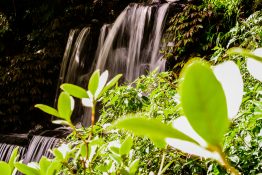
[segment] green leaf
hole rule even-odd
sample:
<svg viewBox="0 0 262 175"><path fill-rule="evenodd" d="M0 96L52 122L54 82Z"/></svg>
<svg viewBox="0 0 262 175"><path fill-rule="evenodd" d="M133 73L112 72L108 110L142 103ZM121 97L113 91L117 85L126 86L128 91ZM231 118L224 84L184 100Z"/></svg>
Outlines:
<svg viewBox="0 0 262 175"><path fill-rule="evenodd" d="M122 76L122 74L119 74L117 75L112 79L108 82L102 91L98 96L97 99L98 99L107 91L117 83L118 81Z"/></svg>
<svg viewBox="0 0 262 175"><path fill-rule="evenodd" d="M160 143L164 143L166 138L176 138L193 142L195 142L194 140L177 130L170 125L162 123L162 122L156 119L150 119L147 117L127 117L118 120L112 124L112 127L115 127L121 129L125 129L132 132L137 135L149 137L151 140L156 141L156 140L162 142ZM136 115L140 115L142 114L138 114Z"/></svg>
<svg viewBox="0 0 262 175"><path fill-rule="evenodd" d="M59 161L53 160L47 170L47 171L46 175L52 175L56 174L57 171L58 173L59 168L60 170L61 164Z"/></svg>
<svg viewBox="0 0 262 175"><path fill-rule="evenodd" d="M83 88L72 84L68 84L66 83L64 84L63 84L60 86L62 90L63 90L72 96L78 98L87 98L89 97L86 90Z"/></svg>
<svg viewBox="0 0 262 175"><path fill-rule="evenodd" d="M138 170L139 164L140 163L139 159L134 160L130 165L129 168L129 174L131 175L135 175L136 171Z"/></svg>
<svg viewBox="0 0 262 175"><path fill-rule="evenodd" d="M14 163L15 163L18 156L18 151L19 147L18 146L13 150L8 163L10 166L12 172L14 169Z"/></svg>
<svg viewBox="0 0 262 175"><path fill-rule="evenodd" d="M10 165L3 161L0 161L0 167L1 175L11 175L12 172L11 169Z"/></svg>
<svg viewBox="0 0 262 175"><path fill-rule="evenodd" d="M99 82L98 89L96 90L95 97L96 98L99 96L103 89L107 81L108 77L108 71L107 70L103 72L100 77Z"/></svg>
<svg viewBox="0 0 262 175"><path fill-rule="evenodd" d="M61 117L60 116L57 110L49 106L42 104L38 104L34 106L37 108L38 108L44 112L57 117Z"/></svg>
<svg viewBox="0 0 262 175"><path fill-rule="evenodd" d="M88 151L85 143L82 143L80 147L80 153L82 157L86 158L87 154L87 150Z"/></svg>
<svg viewBox="0 0 262 175"><path fill-rule="evenodd" d="M260 62L262 62L262 56L260 55L255 54L251 51L250 50L237 47L232 47L234 48L230 48L227 52L228 55L239 54L239 55L249 57L256 60Z"/></svg>
<svg viewBox="0 0 262 175"><path fill-rule="evenodd" d="M222 86L216 78L213 72L208 63L199 59L195 59L186 64L182 72L181 80L179 87L179 91L181 99L181 102L184 113L192 127L208 144L215 145L219 145L222 143L223 137L229 125L229 121L227 115L227 109L226 100Z"/></svg>
<svg viewBox="0 0 262 175"><path fill-rule="evenodd" d="M17 169L21 172L26 175L40 175L40 174L39 170L35 169L36 168L29 167L29 166L22 163L18 163L18 162L14 164Z"/></svg>
<svg viewBox="0 0 262 175"><path fill-rule="evenodd" d="M64 120L53 120L52 123L62 125L66 125L71 126L72 124Z"/></svg>
<svg viewBox="0 0 262 175"><path fill-rule="evenodd" d="M96 70L91 76L89 80L88 89L94 96L97 89L99 84L100 72L99 70Z"/></svg>
<svg viewBox="0 0 262 175"><path fill-rule="evenodd" d="M51 162L47 157L43 156L43 158L42 156L39 163L40 167L40 174L42 175L46 175L47 173L48 168L51 164Z"/></svg>
<svg viewBox="0 0 262 175"><path fill-rule="evenodd" d="M119 150L119 154L122 155L128 154L131 149L131 148L133 145L133 140L129 135L123 142L121 145L120 149Z"/></svg>
<svg viewBox="0 0 262 175"><path fill-rule="evenodd" d="M115 146L111 146L109 149L113 154L117 154L118 156L119 152L119 148Z"/></svg>
<svg viewBox="0 0 262 175"><path fill-rule="evenodd" d="M247 58L247 62L246 65L249 72L253 77L262 82L262 59L260 61L256 60L251 58ZM257 49L252 53L256 56L260 56L262 58L261 55L262 57L262 48L259 48Z"/></svg>
<svg viewBox="0 0 262 175"><path fill-rule="evenodd" d="M109 156L114 162L115 160L115 164L116 162L119 166L121 164L122 160L120 156L116 154L109 154Z"/></svg>
<svg viewBox="0 0 262 175"><path fill-rule="evenodd" d="M63 160L64 158L62 153L56 148L52 151L52 152L55 157L55 160Z"/></svg>
<svg viewBox="0 0 262 175"><path fill-rule="evenodd" d="M58 100L58 110L60 117L64 119L68 122L71 123L70 116L71 118L72 111L73 106L71 102L72 100L69 94L65 92L61 92L61 93Z"/></svg>

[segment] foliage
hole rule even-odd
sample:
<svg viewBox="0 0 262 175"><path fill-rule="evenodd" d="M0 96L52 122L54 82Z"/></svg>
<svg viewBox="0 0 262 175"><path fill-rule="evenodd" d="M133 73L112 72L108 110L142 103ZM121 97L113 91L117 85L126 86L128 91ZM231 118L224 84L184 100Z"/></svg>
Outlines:
<svg viewBox="0 0 262 175"><path fill-rule="evenodd" d="M54 90L56 85L53 79L57 77L58 71L58 67L53 67L53 63L57 61L44 54L37 54L27 55L25 54L14 57L7 57L4 59L0 59L0 86L1 90L0 101L0 109L1 123L4 125L1 128L1 132L9 132L26 131L33 127L37 124L47 127L49 121L45 120L36 118L31 116L39 115L35 109L34 104L42 101L49 104L53 103L52 99L54 98L55 94ZM9 126L13 123L12 127ZM22 116L23 120L20 120Z"/></svg>
<svg viewBox="0 0 262 175"><path fill-rule="evenodd" d="M16 147L12 152L10 158L8 162L0 161L0 165L1 173L4 175L10 175L15 174L17 170L16 171L15 165L18 158L18 148L20 147Z"/></svg>
<svg viewBox="0 0 262 175"><path fill-rule="evenodd" d="M170 62L174 62L174 70L179 73L180 70L190 57L201 56L207 56L212 53L212 49L215 45L219 36L223 34L229 27L226 21L223 21L222 14L218 12L214 9L212 5L206 5L208 6L201 5L197 5L187 4L181 11L177 13L170 19L165 32L163 42L162 52L165 58L169 59ZM190 50L190 52L187 51Z"/></svg>

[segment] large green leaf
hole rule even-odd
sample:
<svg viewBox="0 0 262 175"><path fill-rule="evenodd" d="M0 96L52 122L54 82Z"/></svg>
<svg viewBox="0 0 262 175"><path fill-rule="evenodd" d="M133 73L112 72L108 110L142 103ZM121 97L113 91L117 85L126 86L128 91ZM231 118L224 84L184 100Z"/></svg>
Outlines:
<svg viewBox="0 0 262 175"><path fill-rule="evenodd" d="M14 163L15 163L18 156L18 151L19 147L18 146L13 150L8 163L10 166L12 172L14 169Z"/></svg>
<svg viewBox="0 0 262 175"><path fill-rule="evenodd" d="M58 110L60 117L64 119L70 123L71 123L71 122L70 118L72 113L73 107L72 100L69 94L65 92L61 92L61 93L58 100Z"/></svg>
<svg viewBox="0 0 262 175"><path fill-rule="evenodd" d="M57 117L61 117L60 116L57 110L49 106L42 104L36 104L35 107L36 107L43 111L44 112Z"/></svg>
<svg viewBox="0 0 262 175"><path fill-rule="evenodd" d="M164 143L166 138L176 138L189 141L196 142L184 134L172 127L171 125L165 124L160 121L156 119L150 119L146 117L127 117L125 118L120 119L113 123L112 127L116 127L120 129L125 129L134 133L137 135L150 137L149 138L153 141L160 141Z"/></svg>
<svg viewBox="0 0 262 175"><path fill-rule="evenodd" d="M182 72L181 81L179 87L179 91L181 99L182 108L189 122L195 131L209 144L216 145L220 145L223 139L223 137L229 125L229 121L227 115L227 109L226 100L222 86L216 78L213 72L208 63L199 59L195 59L186 64Z"/></svg>
<svg viewBox="0 0 262 175"><path fill-rule="evenodd" d="M70 84L67 83L63 84L60 86L62 90L63 90L72 96L78 98L87 98L89 97L86 90L84 88L71 84Z"/></svg>
<svg viewBox="0 0 262 175"><path fill-rule="evenodd" d="M100 71L98 70L96 70L91 76L89 80L88 87L88 89L93 95L94 96L97 89L99 85Z"/></svg>
<svg viewBox="0 0 262 175"><path fill-rule="evenodd" d="M11 175L12 171L11 173L11 169L10 165L3 161L0 161L0 171L1 173L0 174L3 175Z"/></svg>
<svg viewBox="0 0 262 175"><path fill-rule="evenodd" d="M21 172L26 175L40 175L40 174L39 170L36 169L28 166L22 163L17 163L19 162L15 163L15 167Z"/></svg>

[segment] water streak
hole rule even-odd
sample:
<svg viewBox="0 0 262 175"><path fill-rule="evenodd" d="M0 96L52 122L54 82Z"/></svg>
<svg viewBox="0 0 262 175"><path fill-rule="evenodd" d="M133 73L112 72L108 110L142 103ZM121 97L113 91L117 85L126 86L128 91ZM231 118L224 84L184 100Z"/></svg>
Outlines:
<svg viewBox="0 0 262 175"><path fill-rule="evenodd" d="M0 160L3 161L8 162L13 151L17 146L18 145L7 144L3 143L0 143ZM26 151L26 148L21 146L18 146L19 148L18 151L19 158L18 159L20 160L22 158Z"/></svg>
<svg viewBox="0 0 262 175"><path fill-rule="evenodd" d="M39 162L42 156L45 156L52 159L53 155L50 151L51 149L56 147L60 139L52 137L37 136L33 136L32 140L31 140L24 158L23 163L35 162Z"/></svg>
<svg viewBox="0 0 262 175"><path fill-rule="evenodd" d="M99 53L96 59L96 69L104 70L107 69L112 74L110 75L115 75L119 73L123 73L126 81L132 81L140 75L153 70L157 67L160 67L163 71L165 63L164 61L158 61L161 59L161 55L159 52L160 44L169 5L168 3L161 5L156 5L146 6L139 4L132 4L127 7L119 16L116 20L108 34L102 46L98 47L98 51Z"/></svg>

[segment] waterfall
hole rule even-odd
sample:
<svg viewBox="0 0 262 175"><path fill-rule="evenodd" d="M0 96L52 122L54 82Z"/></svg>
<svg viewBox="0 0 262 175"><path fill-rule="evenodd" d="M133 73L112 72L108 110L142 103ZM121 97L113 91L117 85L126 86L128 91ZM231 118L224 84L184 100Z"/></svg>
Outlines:
<svg viewBox="0 0 262 175"><path fill-rule="evenodd" d="M0 160L3 161L8 162L13 151L17 146L17 145L8 144L4 143L0 143ZM21 146L19 146L18 150L19 160L22 159L26 151L26 148Z"/></svg>
<svg viewBox="0 0 262 175"><path fill-rule="evenodd" d="M45 157L51 158L53 157L52 153L50 151L51 149L56 147L60 140L60 139L52 137L37 136L33 136L33 137L30 142L26 153L23 160L23 163L35 162L39 162L42 156L47 156Z"/></svg>
<svg viewBox="0 0 262 175"><path fill-rule="evenodd" d="M121 13L112 26L106 37L105 41L99 46L97 51L99 53L96 59L96 69L104 70L108 69L112 76L119 73L123 73L126 81L132 81L140 75L153 70L157 67L159 67L161 72L165 67L165 61L161 60L161 56L159 52L160 44L169 5L167 2L167 4L146 6L139 4L131 4ZM100 37L105 35L102 29Z"/></svg>

